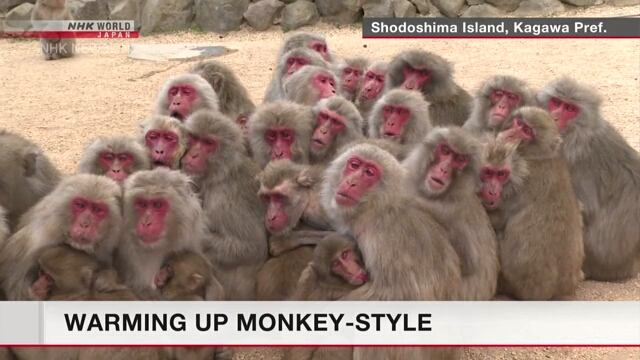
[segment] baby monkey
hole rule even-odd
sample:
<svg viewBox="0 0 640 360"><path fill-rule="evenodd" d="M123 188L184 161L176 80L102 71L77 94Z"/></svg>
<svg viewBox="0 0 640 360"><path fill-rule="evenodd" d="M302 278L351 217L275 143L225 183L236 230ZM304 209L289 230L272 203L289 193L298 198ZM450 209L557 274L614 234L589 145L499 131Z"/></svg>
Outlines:
<svg viewBox="0 0 640 360"><path fill-rule="evenodd" d="M200 255L190 251L180 251L169 255L166 259L161 269L157 272L152 286L160 291L161 295L167 300L180 301L218 301L224 299L224 291L222 286L218 280L214 277L212 266L207 259Z"/></svg>

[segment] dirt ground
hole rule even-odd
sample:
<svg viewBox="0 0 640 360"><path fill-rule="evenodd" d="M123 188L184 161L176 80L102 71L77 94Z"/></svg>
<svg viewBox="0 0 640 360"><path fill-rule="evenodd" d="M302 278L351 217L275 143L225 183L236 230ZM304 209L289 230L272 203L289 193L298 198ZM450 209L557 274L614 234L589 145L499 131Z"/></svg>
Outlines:
<svg viewBox="0 0 640 360"><path fill-rule="evenodd" d="M254 101L260 103L272 72L275 56L284 34L277 27L264 33L246 29L224 36L191 32L166 34L128 40L85 39L79 41L86 51L73 59L50 62L43 61L37 41L0 40L0 81L3 96L0 105L0 126L23 134L39 143L59 168L68 173L74 172L83 149L97 135L135 134L139 122L150 115L152 101L166 77L185 72L195 61L158 63L131 60L126 57L130 43L195 43L223 45L239 51L217 58L232 67L248 89ZM639 76L640 44L639 40L570 40L525 39L521 40L417 40L366 40L361 38L361 29L354 26L340 29L324 24L319 24L310 30L326 33L331 51L343 56L366 56L372 59L387 60L402 49L419 48L435 52L454 62L457 82L472 93L485 77L495 74L511 74L527 80L535 87L540 87L553 78L566 73L580 80L594 84L604 95L603 113L636 149L640 149L640 89ZM467 349L465 358L477 360L524 359L603 359L607 360L640 359L640 349L610 348ZM640 277L623 283L585 282L578 291L577 299L604 301L640 300ZM610 16L633 15L640 13L639 7L615 8L599 7L567 15L588 16ZM279 359L277 350L240 349L236 359Z"/></svg>

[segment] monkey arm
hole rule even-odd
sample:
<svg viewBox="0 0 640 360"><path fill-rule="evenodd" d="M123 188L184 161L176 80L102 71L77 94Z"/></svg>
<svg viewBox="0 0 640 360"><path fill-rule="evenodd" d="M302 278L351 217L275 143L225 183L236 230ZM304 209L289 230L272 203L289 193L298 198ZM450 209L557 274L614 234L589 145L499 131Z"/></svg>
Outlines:
<svg viewBox="0 0 640 360"><path fill-rule="evenodd" d="M293 231L291 236L283 239L275 237L269 238L269 251L272 256L276 257L284 253L299 247L307 245L317 245L320 240L329 235L335 233L332 231L308 230L302 230L298 231Z"/></svg>

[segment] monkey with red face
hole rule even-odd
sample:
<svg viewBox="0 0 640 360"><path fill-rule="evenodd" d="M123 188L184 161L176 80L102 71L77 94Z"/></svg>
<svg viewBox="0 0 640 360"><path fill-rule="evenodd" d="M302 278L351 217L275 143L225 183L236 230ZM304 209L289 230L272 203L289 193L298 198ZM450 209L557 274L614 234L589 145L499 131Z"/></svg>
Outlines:
<svg viewBox="0 0 640 360"><path fill-rule="evenodd" d="M369 66L365 71L363 82L359 93L356 98L356 105L362 116L365 120L369 118L372 109L375 103L383 94L385 86L385 81L388 65L388 63L380 61L376 61ZM368 136L368 123L366 120L363 124L363 134Z"/></svg>
<svg viewBox="0 0 640 360"><path fill-rule="evenodd" d="M315 123L311 107L305 106L287 101L279 101L274 103L264 104L258 107L256 111L249 119L249 139L254 159L262 169L272 160L287 159L299 163L309 163L309 147Z"/></svg>
<svg viewBox="0 0 640 360"><path fill-rule="evenodd" d="M305 105L312 106L320 100L326 98L336 95L340 86L339 77L335 76L330 70L315 66L305 66L286 79L283 85L284 99Z"/></svg>
<svg viewBox="0 0 640 360"><path fill-rule="evenodd" d="M267 88L265 95L264 102L271 102L284 99L283 85L284 81L304 66L317 66L322 68L329 69L330 65L315 51L305 48L296 48L284 54L280 59L271 81Z"/></svg>
<svg viewBox="0 0 640 360"><path fill-rule="evenodd" d="M187 142L187 138L182 123L178 120L168 116L156 115L144 123L139 125L139 137L138 141L146 147L148 156L151 162L152 168L161 167L166 167L172 169L178 169L180 160L186 150Z"/></svg>
<svg viewBox="0 0 640 360"><path fill-rule="evenodd" d="M111 264L113 251L120 237L123 219L120 211L121 190L116 182L106 177L90 174L79 174L63 179L56 189L46 196L25 215L26 222L22 228L8 239L0 252L0 283L10 301L29 300L28 290L37 277L37 260L42 250L51 245L65 244L94 256L100 261Z"/></svg>
<svg viewBox="0 0 640 360"><path fill-rule="evenodd" d="M341 96L332 96L332 97L320 100L312 109L316 124L310 144L310 161L313 163L324 163L330 161L341 147L355 140L362 139L363 136L361 131L363 120L355 106L346 99Z"/></svg>
<svg viewBox="0 0 640 360"><path fill-rule="evenodd" d="M210 84L201 76L194 73L190 73L169 78L162 87L157 96L155 102L155 114L174 117L182 122L193 112L203 109L214 110L219 111L219 100L217 95Z"/></svg>
<svg viewBox="0 0 640 360"><path fill-rule="evenodd" d="M279 52L278 58L280 58L287 52L297 48L307 48L312 50L319 54L326 62L334 62L335 57L328 47L325 36L317 33L301 31L297 31L289 34L285 37L283 44Z"/></svg>
<svg viewBox="0 0 640 360"><path fill-rule="evenodd" d="M584 207L584 237L586 257L582 267L587 278L603 281L612 281L636 277L640 269L640 199L640 156L616 129L603 116L601 112L602 98L592 86L582 84L571 78L565 76L554 80L544 87L537 95L538 104L549 112L562 137L562 142L559 147L561 157L566 160L576 195Z"/></svg>
<svg viewBox="0 0 640 360"><path fill-rule="evenodd" d="M342 64L338 65L336 73L340 76L340 81L341 85L340 94L348 100L353 102L359 94L363 83L364 73L369 64L369 60L363 57L356 57L352 58L347 58L342 61Z"/></svg>
<svg viewBox="0 0 640 360"><path fill-rule="evenodd" d="M463 125L470 115L472 107L472 97L453 80L453 67L451 63L436 54L420 50L408 50L399 54L390 62L385 83L386 90L394 89L399 87L408 90L419 91L430 104L429 111L434 126Z"/></svg>
<svg viewBox="0 0 640 360"><path fill-rule="evenodd" d="M489 78L482 83L475 96L473 110L470 118L465 122L464 127L477 133L485 131L490 131L495 129L508 119L509 115L514 111L523 106L533 106L535 101L533 91L526 82L515 77L503 75L498 75Z"/></svg>
<svg viewBox="0 0 640 360"><path fill-rule="evenodd" d="M139 142L132 138L118 136L109 138L103 137L95 140L85 149L78 169L78 173L89 173L106 176L120 183L122 183L128 176L137 171L150 169L150 162L145 149Z"/></svg>

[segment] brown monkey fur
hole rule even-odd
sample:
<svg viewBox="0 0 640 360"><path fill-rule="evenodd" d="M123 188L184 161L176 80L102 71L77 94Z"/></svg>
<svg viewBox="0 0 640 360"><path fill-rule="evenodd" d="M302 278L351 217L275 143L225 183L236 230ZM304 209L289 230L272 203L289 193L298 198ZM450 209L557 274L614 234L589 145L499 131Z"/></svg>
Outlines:
<svg viewBox="0 0 640 360"><path fill-rule="evenodd" d="M38 265L54 282L46 300L53 301L134 301L138 299L126 285L120 283L117 272L112 268L100 262L92 256L83 251L77 250L65 244L50 247L43 251L38 260Z"/></svg>
<svg viewBox="0 0 640 360"><path fill-rule="evenodd" d="M31 21L70 21L74 20L68 7L65 0L37 0L31 14ZM44 56L45 60L55 60L73 57L76 51L76 38L40 38L40 44L41 50Z"/></svg>
<svg viewBox="0 0 640 360"><path fill-rule="evenodd" d="M501 275L498 286L498 292L520 300L542 300L561 299L572 296L584 276L581 268L584 257L584 252L579 205L572 186L570 176L564 160L557 156L557 148L561 141L559 133L548 113L538 108L524 107L515 111L508 121L504 123L499 138L510 139L504 136L520 120L534 131L534 140L522 141L518 144L517 152L527 164L529 174L524 180L520 191L505 199L501 199L501 207L504 211L504 229L500 237L499 246L501 269Z"/></svg>
<svg viewBox="0 0 640 360"><path fill-rule="evenodd" d="M181 250L190 250L201 254L204 229L204 221L201 207L198 198L193 192L191 186L192 182L188 176L178 171L164 168L136 172L126 180L123 189L124 193L123 210L124 220L122 238L115 252L114 261L115 267L123 277L126 284L143 300L154 299L158 300L162 298L156 290L154 284L155 275L162 265L164 260L169 253ZM157 198L161 197L168 202L169 208L167 213L163 220L164 230L157 242L148 244L143 242L137 231L137 224L142 221L135 208L136 200L140 198Z"/></svg>
<svg viewBox="0 0 640 360"><path fill-rule="evenodd" d="M537 96L538 103L546 109L549 101L553 97L576 105L579 111L576 117L568 121L567 127L561 134L563 140L558 151L567 163L574 189L578 199L584 205L584 240L586 257L582 267L586 278L604 281L621 280L637 276L640 269L640 201L640 156L611 124L605 120L601 113L602 98L593 87L580 83L568 77L561 77L549 83Z"/></svg>
<svg viewBox="0 0 640 360"><path fill-rule="evenodd" d="M495 122L490 119L490 111L494 105L492 101L492 92L496 90L508 91L520 96L518 103L513 106L512 112L521 107L526 106L535 106L535 97L534 92L526 82L518 78L507 75L497 75L488 78L481 84L475 95L472 111L469 119L464 123L463 127L477 133L494 130L501 125L502 122ZM503 121L509 119L507 115Z"/></svg>
<svg viewBox="0 0 640 360"><path fill-rule="evenodd" d="M333 273L331 269L333 263L347 248L353 252L359 265L364 268L362 258L353 240L346 236L337 234L333 234L322 239L315 248L312 260L302 273L290 301L332 301L337 300L359 286L350 284L344 278ZM336 354L332 351L326 351L322 348L298 347L284 349L284 360L336 360ZM346 360L351 358L349 351L344 351L345 358L338 356L338 360Z"/></svg>
<svg viewBox="0 0 640 360"><path fill-rule="evenodd" d="M402 161L406 158L413 148L413 146L402 145L396 142L389 141L385 139L379 138L360 138L362 139L355 140L338 149L337 154L341 154L348 149L360 144L369 144L373 145L390 153L395 158L399 161Z"/></svg>
<svg viewBox="0 0 640 360"><path fill-rule="evenodd" d="M177 119L167 116L159 115L155 115L139 125L138 141L145 147L147 155L151 162L151 167L155 168L159 166L165 166L175 170L180 168L180 160L184 154L187 148L188 138L186 134L182 123ZM155 158L145 136L151 131L172 132L178 137L178 145L173 156L169 159L164 158L160 159Z"/></svg>
<svg viewBox="0 0 640 360"><path fill-rule="evenodd" d="M164 284L159 288L160 292L165 299L172 301L220 301L224 299L224 289L217 279L213 275L213 268L209 261L204 257L196 253L182 250L168 255L163 265L163 268L168 267L171 275L166 280Z"/></svg>
<svg viewBox="0 0 640 360"><path fill-rule="evenodd" d="M425 201L414 196L412 192L407 190L408 181L406 172L398 161L389 153L373 145L360 144L349 149L337 157L327 169L322 185L321 198L323 207L332 219L339 232L353 235L362 254L370 280L347 295L341 300L372 301L441 301L457 299L461 283L460 260L447 238L446 232L430 215ZM344 187L344 172L349 161L356 158L376 164L380 169L378 182L361 191L359 200L354 200L354 206L347 207L338 204L339 189ZM355 360L412 359L452 359L457 353L457 349L437 348L355 348L352 355Z"/></svg>
<svg viewBox="0 0 640 360"><path fill-rule="evenodd" d="M204 252L215 268L215 275L224 287L229 300L255 300L255 288L256 274L268 257L267 233L263 223L264 209L257 195L259 184L256 177L260 170L256 163L248 156L242 142L241 130L228 118L219 112L207 111L193 113L185 122L185 128L191 139L208 139L216 144L215 150L207 153L196 149L200 148L191 146L182 160L182 170L190 175L194 181L201 200L207 230ZM206 156L202 161L203 168L196 171L190 170L190 160Z"/></svg>
<svg viewBox="0 0 640 360"><path fill-rule="evenodd" d="M409 109L410 113L410 117L404 125L402 135L397 139L390 138L387 140L397 142L403 145L412 146L420 142L432 128L432 120L429 114L430 105L422 97L418 92L414 91L399 89L392 89L385 93L375 104L368 120L368 132L370 138L380 138L387 139L384 133L383 128L385 121L384 116L384 108L389 105L399 106L403 106Z"/></svg>
<svg viewBox="0 0 640 360"><path fill-rule="evenodd" d="M304 105L312 106L321 100L321 94L314 83L313 78L318 74L324 74L333 81L335 90L332 95L338 95L341 86L340 77L336 76L331 70L316 66L305 66L291 75L284 81L282 86L283 90L283 100L290 101Z"/></svg>
<svg viewBox="0 0 640 360"><path fill-rule="evenodd" d="M287 160L278 160L270 163L258 176L261 185L259 193L262 196L276 190L288 197L285 202L285 211L287 218L287 223L284 228L276 230L270 230L269 246L273 256L263 266L258 273L257 294L259 300L284 300L290 297L294 290L301 273L313 257L313 246L323 237L327 235L326 231L314 232L312 224L328 224L328 219L320 206L317 188L321 179L322 167L300 165Z"/></svg>
<svg viewBox="0 0 640 360"><path fill-rule="evenodd" d="M339 148L355 140L364 138L361 131L363 120L356 107L346 99L341 96L334 96L320 100L312 109L313 118L316 122L314 133L312 137L310 148L310 161L312 164L325 163L331 160L335 155ZM333 112L343 117L345 121L343 129L333 136L333 141L329 144L325 144L324 149L319 149L313 146L313 143L316 139L317 132L325 132L326 128L320 128L318 123L321 112L326 109Z"/></svg>
<svg viewBox="0 0 640 360"><path fill-rule="evenodd" d="M462 283L460 295L461 300L480 301L489 301L495 296L499 267L496 236L488 216L477 194L477 179L482 146L470 131L457 127L445 128L436 127L428 134L403 163L412 183L426 200L430 213L447 232L451 243L459 256L461 264ZM466 166L459 168L448 169L453 174L444 190L433 189L429 181L433 167L439 166L438 157L438 145L446 144L450 150L466 158Z"/></svg>
<svg viewBox="0 0 640 360"><path fill-rule="evenodd" d="M344 70L348 67L356 69L362 73L355 87L356 88L352 90L344 87L344 81L341 81L342 87L339 92L339 93L349 101L354 102L359 94L363 83L365 73L370 63L369 59L362 57L350 57L342 60L339 64L335 66L336 70L336 75L342 79Z"/></svg>
<svg viewBox="0 0 640 360"><path fill-rule="evenodd" d="M220 106L220 102L217 94L207 80L198 74L194 73L188 73L171 77L163 84L156 97L154 104L154 111L155 115L173 116L169 111L169 105L168 93L171 88L177 85L190 85L194 87L198 97L191 106L191 113L200 110L219 110ZM184 118L188 117L187 113ZM182 121L183 119L178 119Z"/></svg>
<svg viewBox="0 0 640 360"><path fill-rule="evenodd" d="M24 216L28 220L19 231L13 234L5 243L0 252L0 278L2 286L9 300L27 300L29 288L37 276L37 260L41 252L49 245L67 244L94 256L99 260L107 263L111 262L113 251L120 238L123 221L120 208L121 200L121 189L115 181L101 176L90 174L80 174L67 177L51 193L46 196ZM72 239L70 233L75 220L71 213L72 203L78 197L104 204L108 209L105 217L95 228L96 233L90 243L78 243Z"/></svg>
<svg viewBox="0 0 640 360"><path fill-rule="evenodd" d="M462 126L471 114L473 100L470 94L453 81L453 65L447 60L436 54L421 50L407 50L397 55L389 64L385 86L387 90L399 87L403 84L404 78L403 69L408 66L417 69L427 69L430 73L430 79L419 89L424 97L430 104L429 108L430 116L433 126L440 126L455 125Z"/></svg>
<svg viewBox="0 0 640 360"><path fill-rule="evenodd" d="M326 37L322 34L303 31L297 31L289 33L285 36L282 47L279 49L278 59L282 58L283 54L297 48L307 48L312 49L313 42L318 42L323 43L326 47L326 61L333 63L336 59L336 58L327 45Z"/></svg>
<svg viewBox="0 0 640 360"><path fill-rule="evenodd" d="M283 83L287 77L292 75L287 75L287 61L291 58L299 58L306 59L307 64L303 66L317 66L328 70L331 67L329 63L322 58L318 53L310 49L304 47L300 47L291 50L285 53L279 58L278 63L271 80L267 88L264 98L264 103L272 102L284 99Z"/></svg>
<svg viewBox="0 0 640 360"><path fill-rule="evenodd" d="M102 153L107 152L116 153L120 154L125 153L129 154L132 158L132 163L127 173L130 175L134 172L142 170L147 170L151 168L150 160L145 147L133 138L122 136L116 136L112 137L101 137L93 141L84 149L82 157L78 166L78 173L87 173L106 176L107 169L101 164L100 157Z"/></svg>
<svg viewBox="0 0 640 360"><path fill-rule="evenodd" d="M43 152L39 146L21 135L4 130L0 130L0 176L0 205L5 208L8 224L12 231L17 231L19 219L22 215L56 187L63 177L50 160Z"/></svg>
<svg viewBox="0 0 640 360"><path fill-rule="evenodd" d="M378 93L376 97L369 99L361 97L362 92L366 88L361 88L361 94L355 98L355 103L362 116L365 121L363 124L363 134L368 135L368 123L366 120L370 117L370 113L377 100L384 94L384 85ZM386 79L386 75L388 67L388 63L383 61L375 61L369 65L365 72L364 76L366 77L368 72L371 71L382 74ZM365 86L363 82L363 87Z"/></svg>
<svg viewBox="0 0 640 360"><path fill-rule="evenodd" d="M265 139L265 134L268 129L272 127L281 127L285 126L293 129L295 133L295 139L291 147L292 153L292 161L305 164L309 162L309 148L312 135L315 124L311 107L306 106L287 101L280 101L259 106L249 120L249 140L253 154L253 158L262 169L271 161L270 156L271 149Z"/></svg>

